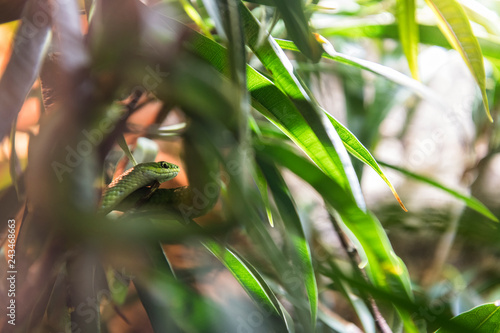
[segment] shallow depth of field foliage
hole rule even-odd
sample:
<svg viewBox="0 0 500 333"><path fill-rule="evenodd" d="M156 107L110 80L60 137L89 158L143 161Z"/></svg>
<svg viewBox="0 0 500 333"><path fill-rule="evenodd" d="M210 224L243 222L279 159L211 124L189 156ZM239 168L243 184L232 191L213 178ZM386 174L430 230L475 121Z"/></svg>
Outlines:
<svg viewBox="0 0 500 333"><path fill-rule="evenodd" d="M499 224L500 208L500 2L492 0L253 0L0 0L0 236L2 256L0 268L0 332L409 332L499 332L500 326ZM115 177L137 163L164 160L181 166L180 174L160 187L190 189L181 204L168 200L151 209L148 195L131 207L103 216L97 212L103 188ZM16 268L15 296L9 295L8 271ZM7 308L13 298L16 306L14 318Z"/></svg>

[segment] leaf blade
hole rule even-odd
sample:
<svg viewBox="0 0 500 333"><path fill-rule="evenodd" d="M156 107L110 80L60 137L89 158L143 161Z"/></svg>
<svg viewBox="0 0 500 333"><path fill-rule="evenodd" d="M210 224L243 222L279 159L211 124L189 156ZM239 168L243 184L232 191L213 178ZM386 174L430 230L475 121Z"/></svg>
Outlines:
<svg viewBox="0 0 500 333"><path fill-rule="evenodd" d="M493 123L493 119L490 113L486 91L486 83L484 65L482 52L477 39L473 32L468 18L462 6L455 0L425 0L434 13L438 21L438 26L450 44L461 56L469 69L480 89L484 106L488 119Z"/></svg>
<svg viewBox="0 0 500 333"><path fill-rule="evenodd" d="M266 309L271 309L274 314L285 320L284 314L282 312L278 300L258 271L253 266L234 251L227 247L223 247L213 241L206 241L202 244L218 259L223 263L252 298L259 304L265 306Z"/></svg>
<svg viewBox="0 0 500 333"><path fill-rule="evenodd" d="M473 197L469 197L447 187L434 180L424 176L416 174L407 170L381 161L377 161L381 165L393 169L409 177L428 184L444 191L461 200L470 208L490 219L496 222L499 222L498 218L483 204L479 201Z"/></svg>
<svg viewBox="0 0 500 333"><path fill-rule="evenodd" d="M272 74L277 86L286 94L306 121L308 126L312 129L314 136L318 138L326 154L324 159L317 159L311 152L306 151L311 158L322 167L322 169L344 187L349 188L359 206L365 208L364 200L360 186L348 155L337 133L315 99L301 81L299 77L295 75L293 65L271 35L259 43L259 38L260 27L255 18L246 7L242 5L241 10L243 18L245 35L249 46L262 63ZM330 165L325 167L325 162Z"/></svg>
<svg viewBox="0 0 500 333"><path fill-rule="evenodd" d="M416 15L415 0L397 0L396 5L397 9L396 14L399 32L400 41L402 45L404 53L407 59L412 76L415 80L419 80L418 67L418 44L419 40L418 31L418 27L416 21Z"/></svg>
<svg viewBox="0 0 500 333"><path fill-rule="evenodd" d="M364 163L372 168L384 181L389 187L391 191L403 210L406 212L408 211L390 180L386 176L375 159L371 154L356 137L355 135L351 133L348 129L339 122L332 116L327 113L327 114L333 125L337 131L343 142L347 150L354 156Z"/></svg>
<svg viewBox="0 0 500 333"><path fill-rule="evenodd" d="M337 52L333 48L327 40L318 35L323 42L323 47L326 53L322 57L365 70L366 70L413 90L423 98L442 106L446 107L439 97L431 90L421 83L389 67L376 63ZM288 50L297 51L297 47L290 41L277 39L278 44L284 49Z"/></svg>
<svg viewBox="0 0 500 333"><path fill-rule="evenodd" d="M311 185L338 213L346 225L358 239L367 255L369 262L369 274L376 285L385 289L396 286L400 291L403 290L411 298L411 290L409 284L409 277L405 267L395 254L384 230L374 216L361 210L353 201L352 197L347 196L345 191L337 184L306 159L298 155L288 147L268 142L263 142L259 153L262 159L271 159L284 166ZM397 282L395 285L389 284L389 280Z"/></svg>
<svg viewBox="0 0 500 333"><path fill-rule="evenodd" d="M311 251L306 238L299 215L296 208L287 186L276 166L266 161L259 160L258 162L268 182L283 222L286 228L286 236L292 244L293 252L292 260L294 265L304 278L305 286L309 301L311 318L311 331L315 330L318 308L318 289L312 261Z"/></svg>
<svg viewBox="0 0 500 333"><path fill-rule="evenodd" d="M307 57L314 62L318 62L321 57L321 49L310 30L304 11L303 5L301 0L273 0L280 13L285 24L288 33L290 37L297 45L300 51Z"/></svg>

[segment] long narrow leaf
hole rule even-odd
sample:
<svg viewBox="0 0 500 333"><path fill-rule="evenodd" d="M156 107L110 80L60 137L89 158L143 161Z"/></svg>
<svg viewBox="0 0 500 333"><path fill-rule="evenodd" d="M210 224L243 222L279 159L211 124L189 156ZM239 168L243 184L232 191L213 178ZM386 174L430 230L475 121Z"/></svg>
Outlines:
<svg viewBox="0 0 500 333"><path fill-rule="evenodd" d="M273 314L282 318L285 320L284 316L279 305L279 301L258 271L253 266L232 250L226 247L222 247L217 243L213 241L207 241L203 244L208 250L224 264L247 292L255 301L258 304L268 310L271 310Z"/></svg>
<svg viewBox="0 0 500 333"><path fill-rule="evenodd" d="M293 102L315 134L323 145L329 157L329 161L316 159L315 162L322 166L322 169L345 188L349 188L360 207L364 207L365 205L363 196L361 192L360 186L348 155L337 133L322 110L312 95L308 93L307 89L298 76L294 73L293 66L283 51L278 45L272 36L258 43L260 27L255 18L245 6L240 6L245 29L245 35L249 46L266 68L272 73L276 83L288 96ZM323 166L325 162L333 163L333 168L326 168Z"/></svg>
<svg viewBox="0 0 500 333"><path fill-rule="evenodd" d="M270 202L268 190L268 185L267 181L262 173L261 169L259 167L255 166L253 169L254 173L253 177L255 181L261 195L265 207L268 220L272 228L274 225Z"/></svg>
<svg viewBox="0 0 500 333"><path fill-rule="evenodd" d="M467 196L447 187L436 181L427 177L420 175L414 173L402 168L383 162L379 161L378 163L386 167L396 170L409 177L414 179L428 184L444 191L450 194L456 198L462 201L470 208L490 219L496 222L499 222L498 218L485 206L481 202L476 199L472 197Z"/></svg>
<svg viewBox="0 0 500 333"><path fill-rule="evenodd" d="M293 255L292 259L297 270L304 279L305 286L310 304L311 322L311 331L314 331L316 325L318 302L318 290L312 262L311 253L300 219L289 191L281 175L275 166L264 161L259 161L260 168L261 167L270 187L277 206L286 229L286 237L289 238L293 248Z"/></svg>
<svg viewBox="0 0 500 333"><path fill-rule="evenodd" d="M381 225L371 214L363 212L338 184L327 177L316 167L306 159L297 155L289 148L269 143L264 143L260 152L261 158L271 158L289 169L310 184L324 197L326 201L334 207L348 227L358 239L362 245L368 257L371 272L375 282L380 286L386 288L388 287L388 275L392 275L398 279L405 277L405 273L401 269L400 264L397 260L389 241ZM409 288L406 292L410 293Z"/></svg>
<svg viewBox="0 0 500 333"><path fill-rule="evenodd" d="M292 101L277 87L268 79L249 66L247 68L248 88L251 94L253 106L259 111L264 113L268 117L293 140L302 149L330 176L340 182L344 186L348 186L346 178L342 169L342 164L338 158L334 159L336 155L332 149L326 149L323 142L321 142ZM208 61L221 72L224 72L227 65L227 60L224 49L221 45L200 34L195 34L191 40L192 46L195 52ZM295 93L302 94L301 90L295 85ZM292 85L289 89L293 89Z"/></svg>
<svg viewBox="0 0 500 333"><path fill-rule="evenodd" d="M212 38L213 38L212 33L211 35L210 29L205 23L202 18L198 12L191 3L190 1L186 0L180 0L181 5L182 5L184 10L186 13L193 21L203 32L207 37Z"/></svg>
<svg viewBox="0 0 500 333"><path fill-rule="evenodd" d="M321 48L319 44L315 39L309 27L304 11L303 5L301 0L273 0L278 9L285 24L289 36L296 44L304 55L315 62L319 61L321 54Z"/></svg>
<svg viewBox="0 0 500 333"><path fill-rule="evenodd" d="M296 154L289 147L268 143L263 143L259 153L260 158L277 161L311 185L338 213L346 227L350 230L360 244L368 262L367 271L370 278L377 287L404 295L410 300L412 296L408 272L403 262L397 257L385 232L379 221L371 214L363 211L358 207L350 196L346 195L345 190L324 174L306 159ZM415 331L414 324L410 322L405 323L410 327ZM404 309L396 307L404 313Z"/></svg>
<svg viewBox="0 0 500 333"><path fill-rule="evenodd" d="M468 18L459 2L455 0L426 0L427 3L437 17L438 22L438 26L454 49L459 52L479 86L483 100L484 107L489 120L493 122L489 109L486 91L486 84L483 57L479 44L473 32Z"/></svg>
<svg viewBox="0 0 500 333"><path fill-rule="evenodd" d="M389 187L391 191L403 210L408 211L397 193L395 188L389 180L385 175L377 162L370 153L356 137L354 134L353 134L345 127L332 116L328 114L330 120L337 131L343 142L347 150L354 156L364 163L372 168L384 181Z"/></svg>
<svg viewBox="0 0 500 333"><path fill-rule="evenodd" d="M418 27L416 21L416 15L415 0L396 0L397 10L397 14L396 12L400 41L402 45L404 53L408 62L412 76L415 80L419 80L418 69L418 41L419 43Z"/></svg>
<svg viewBox="0 0 500 333"><path fill-rule="evenodd" d="M344 54L335 51L333 47L326 39L319 37L323 43L323 47L326 53L322 55L324 58L329 59L365 70L384 77L389 80L413 90L423 98L433 102L443 107L447 107L442 101L440 97L434 92L421 83L389 67L376 63ZM290 41L276 39L277 43L284 49L295 51L298 51L297 47Z"/></svg>
<svg viewBox="0 0 500 333"><path fill-rule="evenodd" d="M117 139L117 142L120 147L123 151L126 156L132 164L133 166L137 165L137 162L134 156L130 150L123 135L119 135Z"/></svg>
<svg viewBox="0 0 500 333"><path fill-rule="evenodd" d="M332 171L328 171L336 168L334 163L323 143L319 140L297 108L286 95L267 78L248 65L247 67L248 88L251 94L253 106L282 131L309 156L318 165L328 174L335 178L336 174ZM350 131L329 115L329 118L343 142L350 152L374 169L386 182L388 181L369 152ZM224 50L222 46L214 41L197 33L192 40L195 51L223 73L227 61L224 56ZM398 200L399 197L390 181L388 184Z"/></svg>
<svg viewBox="0 0 500 333"><path fill-rule="evenodd" d="M356 26L335 26L321 29L321 33L325 36L339 35L354 38L368 37L385 39L383 38L399 39L398 28L396 24L383 24L372 22L373 21L367 22L361 20ZM420 43L439 46L450 49L453 48L441 32L438 27L434 26L419 24L418 26L420 39ZM500 59L500 43L497 38L476 36L484 56L488 58L497 60Z"/></svg>

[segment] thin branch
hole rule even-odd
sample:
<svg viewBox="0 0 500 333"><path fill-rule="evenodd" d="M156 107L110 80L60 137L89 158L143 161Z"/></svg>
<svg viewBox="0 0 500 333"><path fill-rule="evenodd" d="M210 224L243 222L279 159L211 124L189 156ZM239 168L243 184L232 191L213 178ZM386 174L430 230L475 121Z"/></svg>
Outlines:
<svg viewBox="0 0 500 333"><path fill-rule="evenodd" d="M337 221L333 215L329 213L330 219L339 237L342 246L348 255L349 259L354 271L359 273L359 274L366 283L371 284L366 273L363 269L360 268L361 260L360 256L351 242L341 228ZM379 331L383 333L392 333L391 329L382 315L373 297L364 291L360 290L360 294L362 298L363 298L375 320L375 323Z"/></svg>

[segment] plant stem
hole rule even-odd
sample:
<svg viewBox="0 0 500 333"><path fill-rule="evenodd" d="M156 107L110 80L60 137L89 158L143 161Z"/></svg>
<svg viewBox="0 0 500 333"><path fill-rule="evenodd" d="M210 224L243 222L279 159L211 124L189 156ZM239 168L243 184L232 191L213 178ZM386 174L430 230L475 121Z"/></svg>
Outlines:
<svg viewBox="0 0 500 333"><path fill-rule="evenodd" d="M343 231L334 216L329 212L330 219L339 237L342 246L346 252L354 272L357 272L367 284L371 284L365 271L359 266L361 262L361 258L349 239ZM377 327L379 332L384 333L392 333L391 329L382 315L373 297L364 291L360 290L360 295L363 299L375 320L376 327Z"/></svg>

